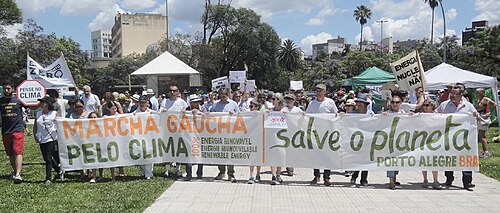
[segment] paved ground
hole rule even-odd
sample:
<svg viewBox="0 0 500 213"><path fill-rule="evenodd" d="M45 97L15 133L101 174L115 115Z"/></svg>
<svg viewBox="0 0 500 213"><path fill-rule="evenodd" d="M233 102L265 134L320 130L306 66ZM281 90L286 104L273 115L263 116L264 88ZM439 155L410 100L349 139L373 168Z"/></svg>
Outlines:
<svg viewBox="0 0 500 213"><path fill-rule="evenodd" d="M237 184L226 181L212 181L218 172L216 166L205 166L204 171L206 178L189 182L177 181L156 200L157 201L144 212L249 212L253 213L260 212L482 212L500 212L500 182L480 174L474 174L474 182L477 186L472 192L461 189L461 181L460 172L456 173L456 178L454 184L458 186L443 190L423 189L421 185L422 177L420 172L401 171L398 179L402 185L395 190L389 190L384 172L370 172L368 179L370 183L367 187L352 186L347 178L339 173L332 175L333 186L327 187L322 185L312 186L308 183L312 178L312 169L296 169L294 177L282 176L285 182L281 185L271 186L269 181L271 177L268 166L265 168L262 177L265 181L258 184L247 184L248 172L248 167L236 167ZM440 173L440 181L444 181L444 175Z"/></svg>

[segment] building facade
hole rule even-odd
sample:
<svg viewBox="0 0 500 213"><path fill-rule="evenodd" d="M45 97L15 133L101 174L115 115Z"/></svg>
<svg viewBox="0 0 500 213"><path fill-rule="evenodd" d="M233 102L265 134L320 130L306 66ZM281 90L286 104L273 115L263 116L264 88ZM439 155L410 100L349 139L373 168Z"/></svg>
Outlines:
<svg viewBox="0 0 500 213"><path fill-rule="evenodd" d="M488 26L488 21L484 20L480 20L482 21L476 21L472 22L472 28L466 28L465 31L462 31L462 45L463 45L469 41L469 40L475 36L475 33L483 30L487 28Z"/></svg>
<svg viewBox="0 0 500 213"><path fill-rule="evenodd" d="M142 54L140 53L145 53L148 46L157 42L166 37L167 33L167 17L160 14L144 14L140 13L132 14L124 14L118 13L115 17L115 22L112 31L112 56L118 58L126 56L133 53Z"/></svg>
<svg viewBox="0 0 500 213"><path fill-rule="evenodd" d="M330 39L325 43L313 44L312 47L312 59L315 59L319 54L324 53L328 55L332 54L334 52L340 53L344 50L345 46L347 43L347 39L339 36L338 37L334 39Z"/></svg>
<svg viewBox="0 0 500 213"><path fill-rule="evenodd" d="M90 55L90 58L111 58L112 56L111 46L112 42L111 31L109 30L99 30L91 32L91 37L92 51Z"/></svg>

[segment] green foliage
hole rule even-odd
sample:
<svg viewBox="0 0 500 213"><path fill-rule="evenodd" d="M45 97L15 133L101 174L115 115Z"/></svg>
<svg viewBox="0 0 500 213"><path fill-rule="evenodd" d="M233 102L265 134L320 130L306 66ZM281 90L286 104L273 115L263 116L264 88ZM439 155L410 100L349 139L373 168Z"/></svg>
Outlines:
<svg viewBox="0 0 500 213"><path fill-rule="evenodd" d="M92 73L92 78L91 82L92 92L96 94L103 94L111 89L116 85L128 85L128 80L130 74L144 65L149 61L145 61L145 55L132 54L125 57L113 59L110 64L106 67L97 69L95 73ZM144 78L139 76L135 76L131 78L131 84L144 84Z"/></svg>
<svg viewBox="0 0 500 213"><path fill-rule="evenodd" d="M484 159L480 159L480 172L485 175L500 181L500 143L494 141L493 138L496 137L500 136L500 132L498 128L499 127L490 127L487 132L488 145L488 149L492 156L488 158ZM481 152L481 148L479 148L480 150Z"/></svg>
<svg viewBox="0 0 500 213"><path fill-rule="evenodd" d="M124 179L111 182L109 169L104 170L104 181L93 184L88 183L88 179L81 182L79 173L70 172L66 174L67 179L63 181L58 180L49 186L43 184L45 177L45 165L40 150L39 145L35 143L32 136L25 135L25 148L22 175L25 183L15 185L10 177L11 169L8 158L5 154L0 155L0 160L1 164L0 169L0 198L2 201L0 205L1 212L142 212L158 198L174 181L160 177L164 168L157 166L155 176L152 180L145 180L140 174L138 167L125 167L125 174L128 176Z"/></svg>
<svg viewBox="0 0 500 213"><path fill-rule="evenodd" d="M0 35L4 34L3 26L10 25L23 22L22 21L22 14L21 10L17 7L17 3L15 1L11 0L0 0Z"/></svg>
<svg viewBox="0 0 500 213"><path fill-rule="evenodd" d="M300 64L300 50L291 39L286 39L280 47L279 46L278 60L281 67L288 71L291 71L298 68Z"/></svg>
<svg viewBox="0 0 500 213"><path fill-rule="evenodd" d="M358 21L360 23L361 27L360 46L360 50L362 50L363 32L363 25L366 24L368 19L371 19L372 13L370 8L366 6L362 5L359 6L358 5L356 11L355 9L353 15L357 22Z"/></svg>
<svg viewBox="0 0 500 213"><path fill-rule="evenodd" d="M57 37L54 33L50 34L43 34L43 28L37 25L32 19L28 19L25 24L24 30L18 33L15 39L0 38L0 55L2 55L0 62L0 75L5 76L5 80L10 81L17 84L26 79L26 68L27 54L43 66L47 66L57 59L63 53L69 68L77 84L88 83L90 76L83 70L87 61L84 53L80 48L79 44L70 38L62 37Z"/></svg>

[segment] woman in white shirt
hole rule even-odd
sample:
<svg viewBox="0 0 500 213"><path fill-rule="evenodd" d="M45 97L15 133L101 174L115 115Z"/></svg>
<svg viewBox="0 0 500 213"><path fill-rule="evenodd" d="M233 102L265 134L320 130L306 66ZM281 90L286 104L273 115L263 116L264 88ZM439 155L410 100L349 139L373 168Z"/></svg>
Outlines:
<svg viewBox="0 0 500 213"><path fill-rule="evenodd" d="M40 102L39 106L42 110L37 112L33 130L36 142L39 143L45 164L46 169L45 184L48 185L52 184L51 177L51 172L53 168L58 174L60 172L59 163L59 158L58 153L56 148L57 144L57 131L55 121L57 114L52 103L52 101L49 97L45 97L37 100Z"/></svg>

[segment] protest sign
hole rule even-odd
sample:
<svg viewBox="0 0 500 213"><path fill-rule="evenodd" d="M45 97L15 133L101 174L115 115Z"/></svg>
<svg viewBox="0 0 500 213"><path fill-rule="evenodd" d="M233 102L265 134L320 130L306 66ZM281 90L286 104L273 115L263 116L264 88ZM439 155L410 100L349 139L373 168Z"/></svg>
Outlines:
<svg viewBox="0 0 500 213"><path fill-rule="evenodd" d="M16 96L21 103L26 106L37 106L39 102L38 103L38 99L40 99L46 96L46 90L44 86L39 82L35 80L24 80L16 89Z"/></svg>
<svg viewBox="0 0 500 213"><path fill-rule="evenodd" d="M395 62L390 63L391 68L396 78L400 90L410 91L414 91L417 87L423 87L425 84L425 77L421 62L417 51L410 52L411 53Z"/></svg>
<svg viewBox="0 0 500 213"><path fill-rule="evenodd" d="M290 81L290 89L293 90L302 90L303 88L303 81Z"/></svg>
<svg viewBox="0 0 500 213"><path fill-rule="evenodd" d="M246 90L247 92L251 92L256 91L256 87L255 80L247 80ZM245 86L244 82L242 83L240 83L240 91L244 92Z"/></svg>
<svg viewBox="0 0 500 213"><path fill-rule="evenodd" d="M285 114L280 112L275 112L271 111L265 114L264 127L265 128L279 128L279 129L283 128L287 128L286 116Z"/></svg>
<svg viewBox="0 0 500 213"><path fill-rule="evenodd" d="M229 86L229 82L227 76L223 76L212 80L212 91L217 91L221 89L230 88Z"/></svg>
<svg viewBox="0 0 500 213"><path fill-rule="evenodd" d="M244 83L244 82L246 78L246 71L229 71L229 82L232 83Z"/></svg>
<svg viewBox="0 0 500 213"><path fill-rule="evenodd" d="M343 170L403 170L478 171L477 125L474 116L467 114L421 114L412 116L403 114L375 115L346 114L339 116L331 114L321 114L285 113L286 128L265 128L265 112L249 112L232 115L225 113L215 113L207 115L193 115L189 113L174 112L157 114L141 113L134 115L129 114L93 119L57 119L58 141L62 169L66 171L93 168L101 168L169 162L216 164L278 166L313 168L325 168Z"/></svg>
<svg viewBox="0 0 500 213"><path fill-rule="evenodd" d="M48 89L62 88L67 87L75 87L75 83L71 73L67 65L65 60L64 55L61 54L60 58L59 58L50 65L44 68L34 60L27 54L27 80L37 80Z"/></svg>

